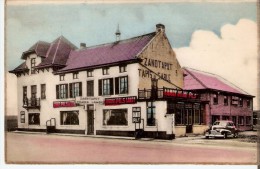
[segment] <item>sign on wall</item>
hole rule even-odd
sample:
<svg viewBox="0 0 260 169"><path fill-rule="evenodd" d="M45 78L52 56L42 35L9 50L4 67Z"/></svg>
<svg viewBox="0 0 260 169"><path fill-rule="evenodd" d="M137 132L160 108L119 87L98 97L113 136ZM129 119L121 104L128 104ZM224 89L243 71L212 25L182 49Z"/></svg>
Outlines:
<svg viewBox="0 0 260 169"><path fill-rule="evenodd" d="M137 97L135 96L132 96L128 97L124 97L110 98L106 98L104 102L105 104L105 106L111 105L115 105L128 104L136 104L137 102Z"/></svg>
<svg viewBox="0 0 260 169"><path fill-rule="evenodd" d="M76 107L76 102L74 101L54 101L53 104L53 108L68 107Z"/></svg>
<svg viewBox="0 0 260 169"><path fill-rule="evenodd" d="M104 99L100 97L76 97L76 103L80 105L91 104L102 104L104 103Z"/></svg>

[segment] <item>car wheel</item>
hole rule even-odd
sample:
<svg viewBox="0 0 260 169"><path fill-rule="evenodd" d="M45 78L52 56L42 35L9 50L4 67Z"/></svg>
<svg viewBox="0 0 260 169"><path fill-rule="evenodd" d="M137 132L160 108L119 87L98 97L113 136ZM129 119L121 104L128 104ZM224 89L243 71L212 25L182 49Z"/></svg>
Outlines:
<svg viewBox="0 0 260 169"><path fill-rule="evenodd" d="M223 138L226 139L227 137L227 133L223 133Z"/></svg>
<svg viewBox="0 0 260 169"><path fill-rule="evenodd" d="M238 137L238 133L236 132L235 132L233 137L236 138Z"/></svg>
<svg viewBox="0 0 260 169"><path fill-rule="evenodd" d="M209 139L209 136L205 136L206 139Z"/></svg>

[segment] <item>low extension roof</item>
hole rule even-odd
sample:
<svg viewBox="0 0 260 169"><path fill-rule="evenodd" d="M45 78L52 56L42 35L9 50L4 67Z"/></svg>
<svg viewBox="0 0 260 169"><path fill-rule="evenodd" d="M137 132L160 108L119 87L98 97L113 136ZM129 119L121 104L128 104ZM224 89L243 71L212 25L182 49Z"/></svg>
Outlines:
<svg viewBox="0 0 260 169"><path fill-rule="evenodd" d="M13 70L8 72L12 73L20 73L25 72L29 70L26 64L26 62L24 62L21 64Z"/></svg>
<svg viewBox="0 0 260 169"><path fill-rule="evenodd" d="M24 52L23 53L21 57L22 59L26 59L26 56L30 53L36 52L35 53L38 55L36 56L45 57L48 50L50 46L50 43L42 41L39 41L37 42L31 47L26 51Z"/></svg>
<svg viewBox="0 0 260 169"><path fill-rule="evenodd" d="M142 51L146 46L152 39L156 34L154 31L153 33L151 33L140 36L125 40L118 41L111 43L96 46L90 47L84 49L71 51L69 58L65 67L59 70L58 73L61 72L69 72L76 71L82 69L86 69L94 67L103 65L107 65L117 63L128 61L137 61L137 55L141 53Z"/></svg>
<svg viewBox="0 0 260 169"><path fill-rule="evenodd" d="M208 89L221 91L239 94L250 96L252 96L238 87L221 77L217 75L189 68L184 68L184 72L186 75L184 78L184 89L187 90L199 90Z"/></svg>

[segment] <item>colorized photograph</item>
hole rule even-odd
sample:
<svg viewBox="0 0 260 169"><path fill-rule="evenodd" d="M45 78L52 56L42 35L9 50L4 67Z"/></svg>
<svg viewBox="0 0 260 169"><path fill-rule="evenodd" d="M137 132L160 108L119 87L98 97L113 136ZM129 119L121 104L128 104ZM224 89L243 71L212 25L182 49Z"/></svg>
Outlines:
<svg viewBox="0 0 260 169"><path fill-rule="evenodd" d="M259 162L257 147L258 117L260 112L257 74L260 72L257 67L258 61L257 1L140 1L31 1L7 0L5 4L5 109L5 164L12 164L153 164L248 165L253 166Z"/></svg>

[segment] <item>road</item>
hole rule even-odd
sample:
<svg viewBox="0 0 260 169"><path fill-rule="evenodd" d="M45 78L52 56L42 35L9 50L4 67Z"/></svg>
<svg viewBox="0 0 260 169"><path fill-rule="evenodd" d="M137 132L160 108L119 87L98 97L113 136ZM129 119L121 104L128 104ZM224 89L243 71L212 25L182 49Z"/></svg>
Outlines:
<svg viewBox="0 0 260 169"><path fill-rule="evenodd" d="M47 164L65 164L63 163L90 164L98 163L107 164L127 164L125 163L137 164L186 164L255 164L257 157L256 146L238 146L226 145L222 140L219 145L206 145L201 143L197 144L186 144L179 139L178 138L172 141L154 141L132 140L97 138L55 135L37 134L11 133L6 133L6 162L9 163L28 164L32 163Z"/></svg>

